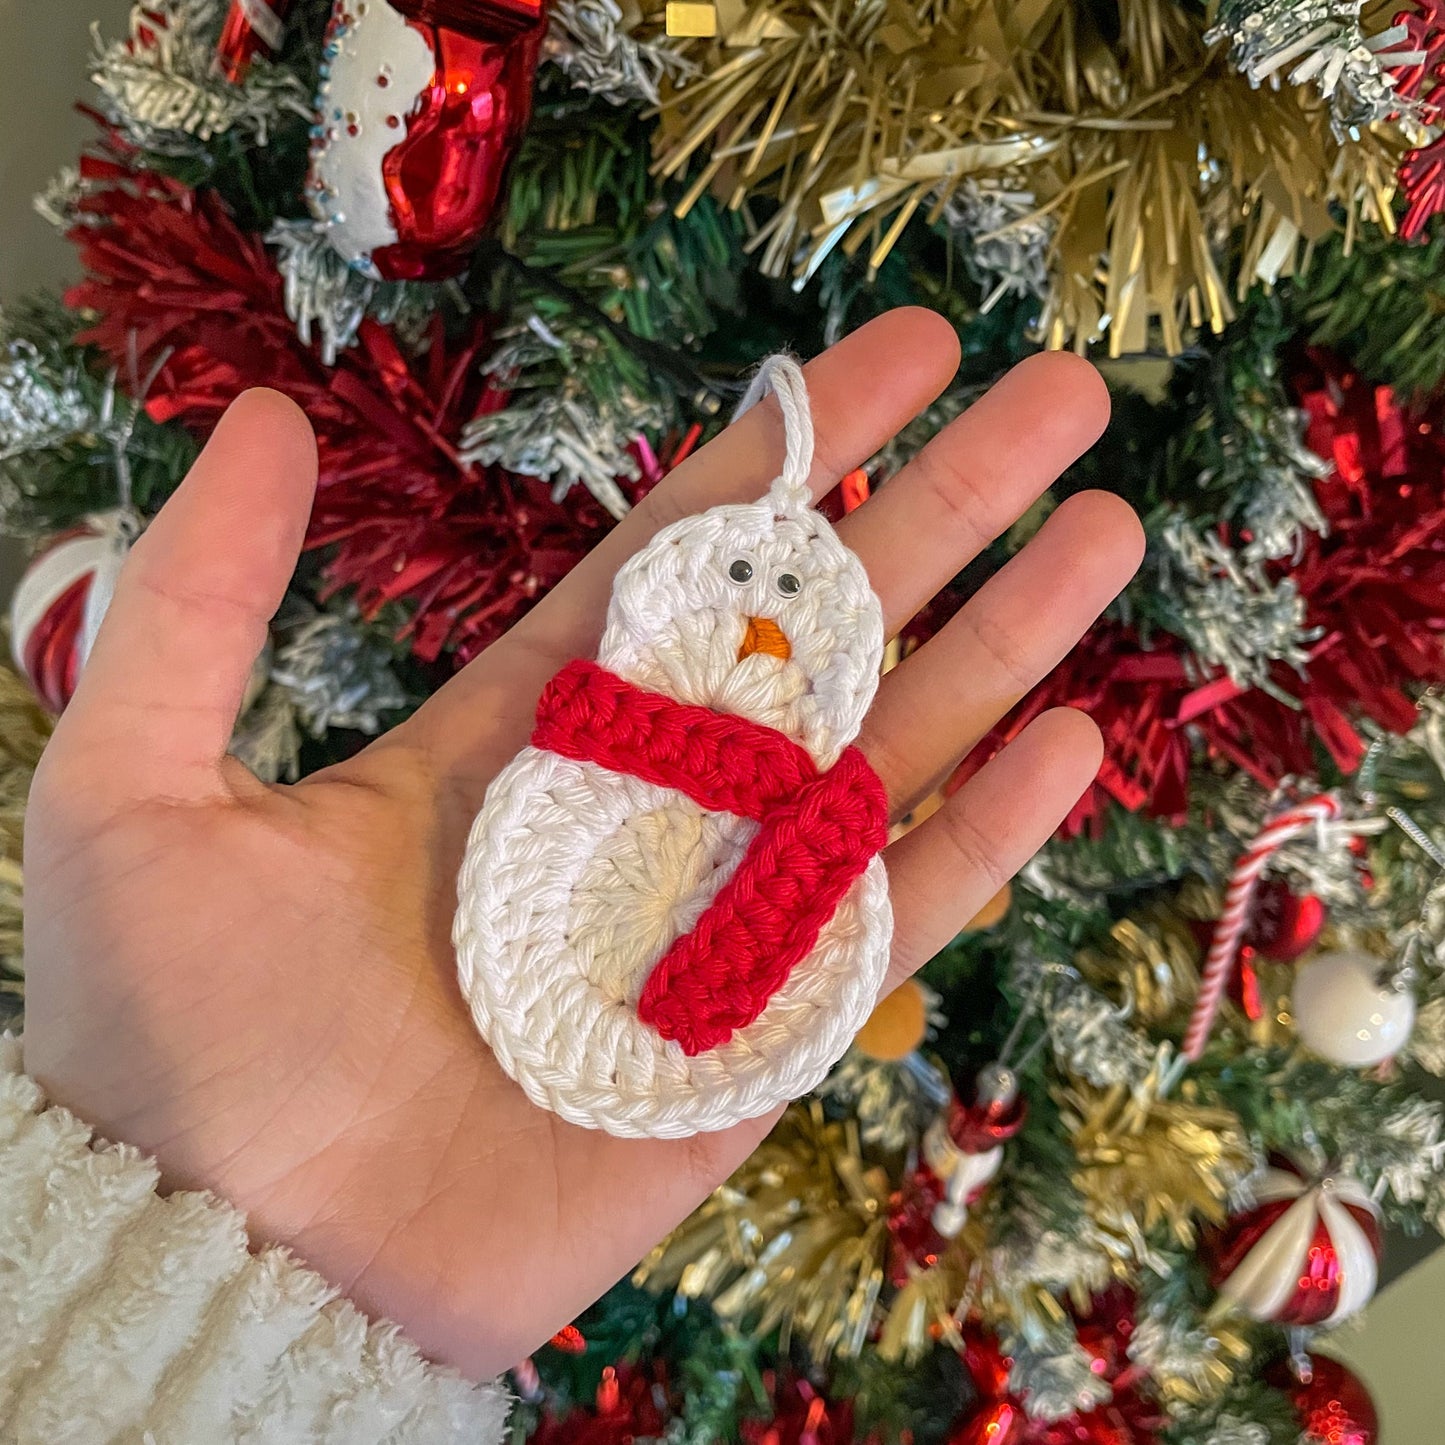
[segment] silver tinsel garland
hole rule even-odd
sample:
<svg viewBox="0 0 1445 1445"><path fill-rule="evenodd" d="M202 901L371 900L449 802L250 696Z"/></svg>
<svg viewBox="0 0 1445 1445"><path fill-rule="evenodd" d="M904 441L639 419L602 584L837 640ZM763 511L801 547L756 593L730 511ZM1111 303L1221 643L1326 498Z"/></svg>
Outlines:
<svg viewBox="0 0 1445 1445"><path fill-rule="evenodd" d="M72 438L98 430L101 419L79 386L79 371L55 370L31 342L12 341L0 348L0 464L60 446ZM0 337L4 331L4 316L0 312Z"/></svg>
<svg viewBox="0 0 1445 1445"><path fill-rule="evenodd" d="M334 365L340 353L354 344L361 324L369 315L383 325L397 329L405 336L418 334L438 302L443 288L423 283L387 282L370 279L345 261L314 222L301 220L280 220L270 230L266 242L278 250L277 267L285 282L285 306L303 344L310 345L318 332L323 362Z"/></svg>
<svg viewBox="0 0 1445 1445"><path fill-rule="evenodd" d="M1245 564L1297 557L1306 531L1325 536L1329 527L1317 500L1314 484L1332 475L1332 464L1312 451L1303 441L1308 421L1306 413L1294 408L1281 408L1269 414L1262 433L1253 433L1250 458L1241 460L1240 474L1235 479L1235 494L1244 498L1239 520L1250 538L1239 551Z"/></svg>
<svg viewBox="0 0 1445 1445"><path fill-rule="evenodd" d="M336 604L336 610L322 611L295 594L287 597L272 627L272 646L259 666L264 682L254 703L244 712L232 737L231 752L265 782L295 781L300 771L300 754L304 733L319 738L334 727L375 734L382 730L384 715L406 707L409 699L393 668L394 651L378 633L362 624L347 604Z"/></svg>
<svg viewBox="0 0 1445 1445"><path fill-rule="evenodd" d="M1108 1403L1113 1395L1112 1387L1095 1372L1096 1361L1075 1339L1071 1328L1065 1328L1057 1340L1036 1343L1017 1336L1006 1339L1005 1344L1013 1360L1009 1378L1010 1391L1022 1398L1028 1417L1051 1422L1064 1420L1077 1413L1086 1413Z"/></svg>
<svg viewBox="0 0 1445 1445"><path fill-rule="evenodd" d="M1010 987L1018 996L1037 999L1057 1065L1065 1073L1101 1088L1121 1084L1136 1089L1147 1079L1158 1061L1149 1040L1129 1023L1130 1008L1117 1006L1083 980L1071 967L1047 963L1020 950L1011 967Z"/></svg>
<svg viewBox="0 0 1445 1445"><path fill-rule="evenodd" d="M966 267L985 292L980 310L986 314L1006 296L1029 296L1042 301L1049 292L1049 258L1055 228L1049 217L1037 217L1038 201L1032 193L979 182L969 177L954 192L942 209L942 220L955 237Z"/></svg>
<svg viewBox="0 0 1445 1445"><path fill-rule="evenodd" d="M395 673L393 652L374 631L363 626L351 612L316 612L297 602L278 620L280 640L271 671L271 681L288 695L299 723L316 738L335 727L376 734L383 729L383 715L403 709L409 699Z"/></svg>
<svg viewBox="0 0 1445 1445"><path fill-rule="evenodd" d="M310 117L312 104L299 79L283 68L258 60L241 86L232 85L215 70L216 47L227 6L220 0L143 0L132 9L128 39L107 43L96 26L91 79L103 94L108 115L134 144L161 155L184 156L202 153L206 143L222 133L236 132L249 142L265 146L276 121L286 113Z"/></svg>
<svg viewBox="0 0 1445 1445"><path fill-rule="evenodd" d="M1445 996L1427 1001L1417 1012L1415 1024L1408 1047L1411 1060L1436 1077L1445 1077Z"/></svg>
<svg viewBox="0 0 1445 1445"><path fill-rule="evenodd" d="M636 481L642 473L631 448L638 438L665 430L666 416L660 402L638 396L624 385L609 384L605 390L589 385L587 374L599 344L587 335L561 337L534 316L504 342L485 368L513 390L506 408L476 418L463 431L460 452L463 462L502 466L517 474L551 481L554 499L561 501L575 485L582 485L618 520L631 508L618 480ZM527 372L540 367L541 379L531 382Z"/></svg>
<svg viewBox="0 0 1445 1445"><path fill-rule="evenodd" d="M1157 534L1156 558L1161 588L1174 603L1170 623L1202 660L1222 669L1241 688L1270 688L1273 665L1282 662L1302 672L1308 660L1308 646L1320 634L1305 627L1305 605L1290 577L1273 583L1257 563L1246 562L1216 535L1199 530L1181 513L1169 519Z"/></svg>
<svg viewBox="0 0 1445 1445"><path fill-rule="evenodd" d="M93 228L105 224L101 217L85 213L79 206L92 187L82 176L78 167L69 166L61 169L33 200L33 210L44 220L58 231L67 232L79 225Z"/></svg>
<svg viewBox="0 0 1445 1445"><path fill-rule="evenodd" d="M1342 139L1352 130L1402 114L1407 122L1416 117L1417 105L1397 94L1391 69L1422 62L1422 53L1398 49L1407 32L1398 26L1367 37L1360 23L1364 0L1222 0L1214 26L1204 36L1209 43L1228 42L1231 61L1255 87L1285 79L1292 85L1313 85L1330 103L1335 127Z"/></svg>
<svg viewBox="0 0 1445 1445"><path fill-rule="evenodd" d="M302 740L293 701L285 689L273 684L267 687L240 720L232 736L230 752L264 782L296 781L300 773L300 751Z"/></svg>
<svg viewBox="0 0 1445 1445"><path fill-rule="evenodd" d="M673 48L637 41L630 32L641 17L611 0L555 0L549 10L549 26L542 57L559 68L573 87L600 96L617 105L633 103L657 106L660 100L659 85L666 79L679 84L696 72L691 62Z"/></svg>
<svg viewBox="0 0 1445 1445"><path fill-rule="evenodd" d="M1190 1439L1189 1445L1211 1445L1270 1445L1270 1434L1266 1427L1231 1414L1221 1414L1203 1433Z"/></svg>
<svg viewBox="0 0 1445 1445"><path fill-rule="evenodd" d="M1089 1298L1103 1291L1115 1279L1111 1245L1106 1242L1091 1218L1081 1210L1065 1220L1057 1217L1056 1201L1047 1200L1032 1192L1026 1179L1016 1176L1011 1183L1009 1211L993 1221L988 1253L988 1271L998 1289L1021 1299L1037 1288L1057 1297ZM1021 1309L1016 1312L1020 1318L1033 1318L1037 1311ZM1035 1343L1043 1344L1043 1335Z"/></svg>
<svg viewBox="0 0 1445 1445"><path fill-rule="evenodd" d="M1367 1141L1361 1140L1357 1152L1346 1149L1339 1160L1340 1171L1360 1179L1380 1197L1390 1196L1402 1204L1424 1204L1431 1215L1445 1208L1445 1106L1423 1098L1411 1098Z"/></svg>

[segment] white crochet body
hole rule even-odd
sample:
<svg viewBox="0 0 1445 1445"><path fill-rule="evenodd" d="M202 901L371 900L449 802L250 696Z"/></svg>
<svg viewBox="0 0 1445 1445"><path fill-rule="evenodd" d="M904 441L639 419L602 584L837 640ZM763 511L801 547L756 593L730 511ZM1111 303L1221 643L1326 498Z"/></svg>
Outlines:
<svg viewBox="0 0 1445 1445"><path fill-rule="evenodd" d="M460 881L455 933L460 981L479 1031L532 1100L573 1122L625 1136L679 1137L728 1127L812 1089L839 1058L876 1003L889 958L892 918L884 865L876 857L849 891L808 957L798 964L758 1017L716 1048L691 1057L637 1016L637 1003L648 975L676 938L688 932L737 866L758 828L751 820L706 811L683 793L528 747L494 780L473 829ZM618 573L598 662L644 689L753 720L785 733L827 769L856 735L876 689L882 642L881 612L861 565L817 512L796 504L796 486L757 503L719 507L666 528ZM760 620L777 625L792 655L745 651L745 636Z"/></svg>

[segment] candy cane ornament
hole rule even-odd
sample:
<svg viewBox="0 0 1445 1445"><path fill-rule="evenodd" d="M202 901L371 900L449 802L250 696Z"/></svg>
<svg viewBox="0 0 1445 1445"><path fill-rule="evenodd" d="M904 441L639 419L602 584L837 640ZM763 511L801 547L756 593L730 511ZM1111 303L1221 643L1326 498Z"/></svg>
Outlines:
<svg viewBox="0 0 1445 1445"><path fill-rule="evenodd" d="M1334 795L1322 795L1285 810L1262 829L1235 866L1226 892L1223 910L1214 931L1196 1004L1185 1037L1181 1056L1192 1064L1202 1057L1231 975L1248 922L1259 880L1273 855L1290 839L1341 816L1340 802Z"/></svg>

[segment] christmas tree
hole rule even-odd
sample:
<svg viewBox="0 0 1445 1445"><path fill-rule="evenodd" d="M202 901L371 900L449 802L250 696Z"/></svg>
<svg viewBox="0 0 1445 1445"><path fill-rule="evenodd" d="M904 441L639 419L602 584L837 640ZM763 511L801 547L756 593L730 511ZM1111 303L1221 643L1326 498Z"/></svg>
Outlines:
<svg viewBox="0 0 1445 1445"><path fill-rule="evenodd" d="M1061 833L921 977L886 1000L817 1095L794 1105L753 1159L612 1292L514 1373L519 1440L1042 1445L1271 1445L1378 1438L1369 1398L1313 1341L1370 1299L1385 1229L1445 1228L1445 1117L1418 1084L1445 1071L1445 288L1445 5L1332 0L762 0L141 0L127 35L96 38L93 146L37 202L78 248L84 280L0 317L0 509L38 551L11 619L17 672L0 675L0 1002L22 1009L20 830L28 777L76 681L125 551L181 480L218 415L246 386L276 385L304 406L320 438L321 484L305 556L256 670L233 750L264 780L298 779L398 721L519 617L725 417L758 357L784 346L809 354L890 306L921 302L954 323L965 359L946 395L829 501L856 506L1020 356L1050 346L1092 355L1115 391L1111 430L1053 494L1104 486L1136 505L1151 541L1143 573L1082 645L984 739L947 786L955 787L1048 706L1084 707L1105 731L1107 761ZM950 588L890 650L904 657L1038 529L1042 503Z"/></svg>

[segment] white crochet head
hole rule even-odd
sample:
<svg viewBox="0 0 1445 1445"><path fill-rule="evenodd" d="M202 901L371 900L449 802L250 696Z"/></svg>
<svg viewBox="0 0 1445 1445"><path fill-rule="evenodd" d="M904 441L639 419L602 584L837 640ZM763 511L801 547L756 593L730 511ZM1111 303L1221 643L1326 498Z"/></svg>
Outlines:
<svg viewBox="0 0 1445 1445"><path fill-rule="evenodd" d="M756 503L719 506L666 527L619 571L597 660L630 682L684 702L738 715L778 730L804 746L820 766L829 767L857 734L876 691L883 640L881 609L862 565L813 506L807 482L812 450L811 430L788 414L789 387L804 385L794 363L777 357L764 368L754 389L775 388L785 409L789 447L783 473L766 498Z"/></svg>

